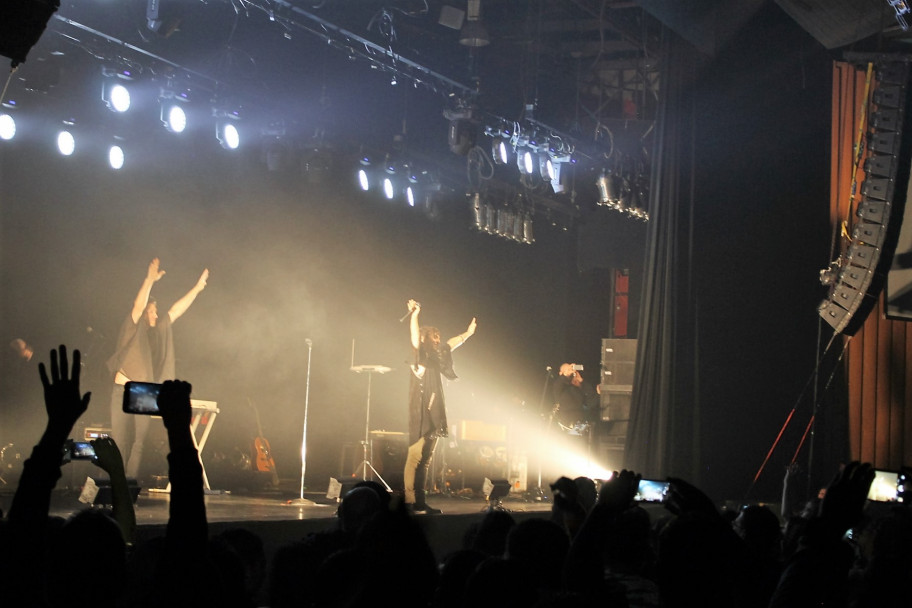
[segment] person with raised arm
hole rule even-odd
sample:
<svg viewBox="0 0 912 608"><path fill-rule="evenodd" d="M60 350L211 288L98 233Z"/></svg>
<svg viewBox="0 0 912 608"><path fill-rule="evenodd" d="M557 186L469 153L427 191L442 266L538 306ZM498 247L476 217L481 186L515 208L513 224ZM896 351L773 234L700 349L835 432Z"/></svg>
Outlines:
<svg viewBox="0 0 912 608"><path fill-rule="evenodd" d="M438 438L449 435L442 376L454 381L457 377L453 368L452 351L460 347L476 331L476 319L473 317L466 330L441 344L440 331L435 327L419 325L420 303L411 298L407 304L410 317L410 341L415 355L411 367L411 376L409 394L409 444L404 472L404 502L414 513L435 514L441 511L429 506L426 501L426 485L428 469Z"/></svg>
<svg viewBox="0 0 912 608"><path fill-rule="evenodd" d="M195 285L183 296L173 304L165 315L159 316L156 300L151 296L152 287L165 275L158 258L154 258L149 264L146 275L134 300L130 313L121 326L114 355L106 363L113 376L114 385L111 400L112 437L118 442L126 463L126 477L135 479L139 474L145 439L149 429L149 416L131 416L123 413L122 408L124 385L129 381L136 381L160 383L175 376L175 356L172 329L172 324L186 312L206 286L209 275L208 269L204 270Z"/></svg>

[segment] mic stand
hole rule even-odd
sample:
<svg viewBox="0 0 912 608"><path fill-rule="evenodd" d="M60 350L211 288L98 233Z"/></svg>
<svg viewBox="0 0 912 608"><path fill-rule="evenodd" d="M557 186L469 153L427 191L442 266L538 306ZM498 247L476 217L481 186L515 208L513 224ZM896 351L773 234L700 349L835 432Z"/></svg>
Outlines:
<svg viewBox="0 0 912 608"><path fill-rule="evenodd" d="M302 460L300 483L300 493L299 498L289 503L296 505L314 505L314 502L304 498L304 489L306 465L306 449L307 427L309 404L309 392L311 372L312 339L305 339L308 349L304 411L304 419L302 435L301 454L301 462Z"/></svg>
<svg viewBox="0 0 912 608"><path fill-rule="evenodd" d="M540 502L545 500L545 493L542 486L542 471L541 450L539 449L536 456L537 464L537 485L534 491L535 495L533 499ZM549 365L546 370L545 380L539 406L539 428L543 419L543 411L545 400L551 380L552 374L552 370ZM550 418L548 430L550 430Z"/></svg>

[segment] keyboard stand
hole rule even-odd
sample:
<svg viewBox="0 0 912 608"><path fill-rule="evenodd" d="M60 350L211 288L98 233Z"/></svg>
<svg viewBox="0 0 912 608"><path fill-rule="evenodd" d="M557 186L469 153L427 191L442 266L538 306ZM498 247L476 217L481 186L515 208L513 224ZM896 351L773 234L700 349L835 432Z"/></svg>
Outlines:
<svg viewBox="0 0 912 608"><path fill-rule="evenodd" d="M203 400L191 399L192 416L190 425L191 437L197 451L202 470L203 488L205 493L222 493L219 491L212 491L210 486L202 456L203 451L219 411L216 402ZM149 492L170 493L171 485L170 480L165 489L149 489ZM197 433L203 417L208 414L208 419L198 439Z"/></svg>

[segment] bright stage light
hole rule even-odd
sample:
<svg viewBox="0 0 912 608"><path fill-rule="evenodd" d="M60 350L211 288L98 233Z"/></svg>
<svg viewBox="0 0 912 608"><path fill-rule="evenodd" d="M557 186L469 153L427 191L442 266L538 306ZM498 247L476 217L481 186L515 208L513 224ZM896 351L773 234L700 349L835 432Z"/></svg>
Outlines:
<svg viewBox="0 0 912 608"><path fill-rule="evenodd" d="M117 170L123 168L125 160L124 150L120 146L115 144L109 148L108 157L108 161L111 168Z"/></svg>
<svg viewBox="0 0 912 608"><path fill-rule="evenodd" d="M386 198L390 200L394 198L395 193L395 189L392 177L388 176L383 179L383 191Z"/></svg>
<svg viewBox="0 0 912 608"><path fill-rule="evenodd" d="M501 137L497 137L493 139L492 150L492 157L495 163L499 165L506 164L509 160L509 153L507 143L509 141Z"/></svg>
<svg viewBox="0 0 912 608"><path fill-rule="evenodd" d="M240 143L240 136L237 128L232 122L221 122L217 129L217 138L223 148L230 150L234 150L238 148Z"/></svg>
<svg viewBox="0 0 912 608"><path fill-rule="evenodd" d="M71 132L67 130L63 130L58 133L56 141L58 151L65 156L69 156L74 153L76 144L75 139Z"/></svg>
<svg viewBox="0 0 912 608"><path fill-rule="evenodd" d="M531 175L534 170L534 161L532 153L530 150L525 150L517 155L517 165L521 173Z"/></svg>
<svg viewBox="0 0 912 608"><path fill-rule="evenodd" d="M539 168L540 174L543 180L548 181L554 180L556 175L555 164L548 154L539 154Z"/></svg>
<svg viewBox="0 0 912 608"><path fill-rule="evenodd" d="M16 123L13 117L9 114L3 113L5 114L0 114L0 139L8 141L14 139L16 132Z"/></svg>
<svg viewBox="0 0 912 608"><path fill-rule="evenodd" d="M371 178L370 171L371 161L369 156L362 156L360 159L360 167L357 172L358 182L362 191L369 191L371 184Z"/></svg>
<svg viewBox="0 0 912 608"><path fill-rule="evenodd" d="M120 113L126 112L130 108L131 102L131 98L129 90L123 85L119 83L111 84L106 84L103 99L108 107L113 111Z"/></svg>
<svg viewBox="0 0 912 608"><path fill-rule="evenodd" d="M167 130L173 133L181 133L186 129L187 123L187 117L186 113L179 103L163 103L162 108L162 121Z"/></svg>
<svg viewBox="0 0 912 608"><path fill-rule="evenodd" d="M415 201L416 197L415 190L414 186L410 184L410 185L406 187L405 191L406 197L407 202L410 207L415 207Z"/></svg>

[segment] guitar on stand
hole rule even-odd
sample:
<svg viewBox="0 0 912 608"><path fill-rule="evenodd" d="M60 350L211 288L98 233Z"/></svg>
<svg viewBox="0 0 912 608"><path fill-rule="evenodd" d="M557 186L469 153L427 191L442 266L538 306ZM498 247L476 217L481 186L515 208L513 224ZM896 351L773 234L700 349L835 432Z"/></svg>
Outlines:
<svg viewBox="0 0 912 608"><path fill-rule="evenodd" d="M271 452L269 442L263 435L258 409L254 403L248 398L248 402L255 412L258 434L254 441L254 450L256 466L256 470L258 471L271 473L271 485L277 488L279 485L279 479L274 461Z"/></svg>

